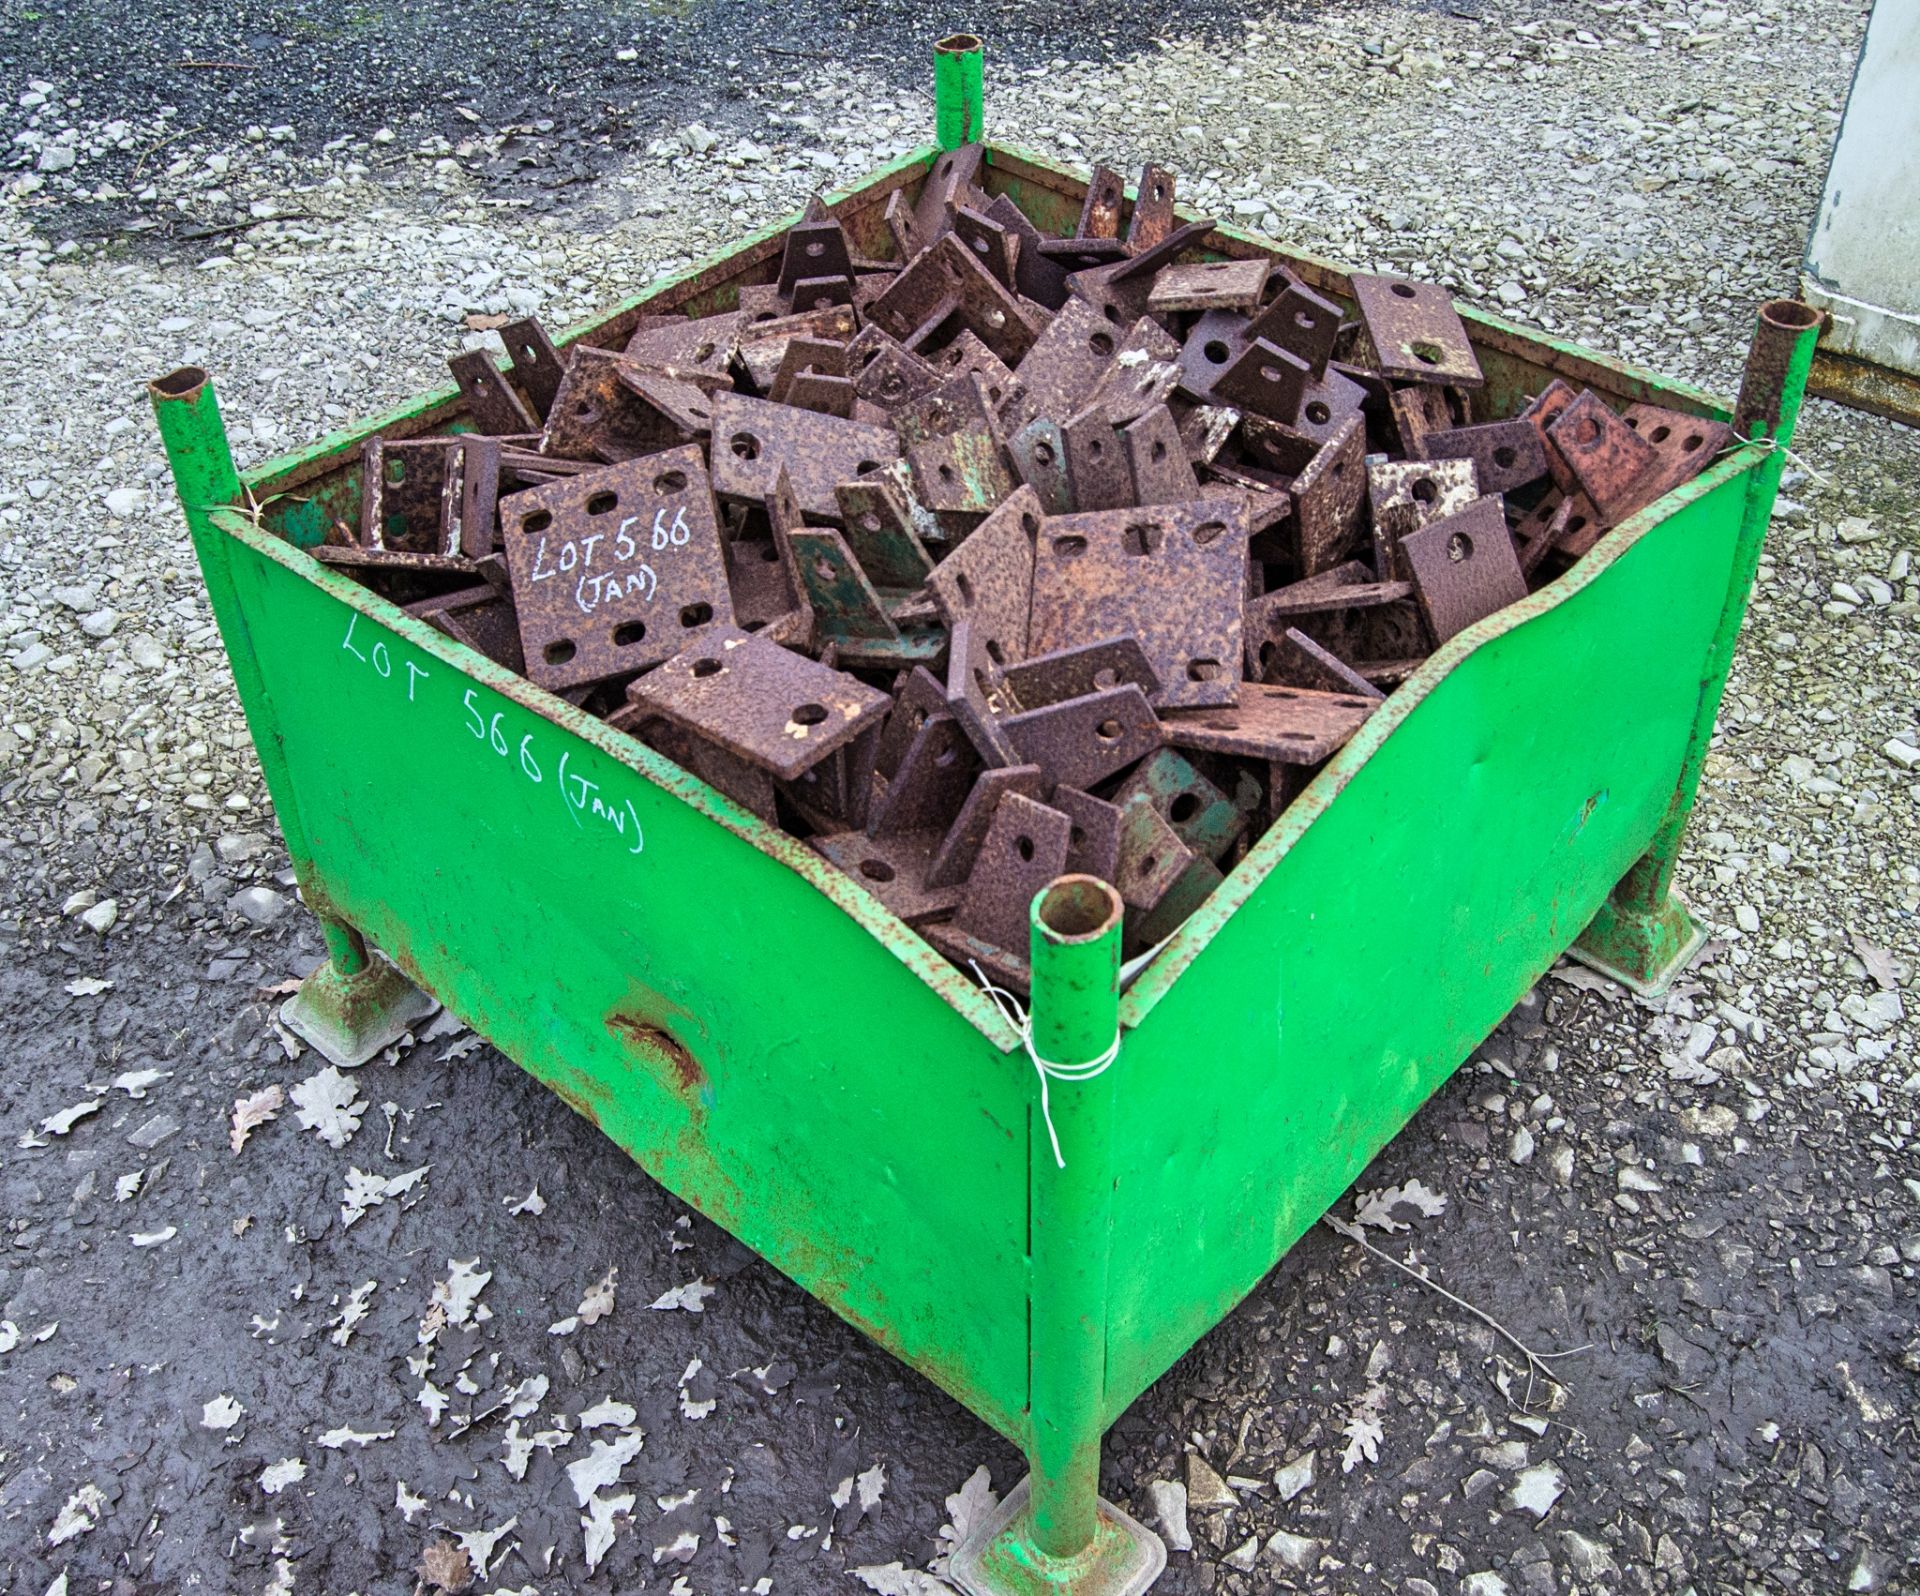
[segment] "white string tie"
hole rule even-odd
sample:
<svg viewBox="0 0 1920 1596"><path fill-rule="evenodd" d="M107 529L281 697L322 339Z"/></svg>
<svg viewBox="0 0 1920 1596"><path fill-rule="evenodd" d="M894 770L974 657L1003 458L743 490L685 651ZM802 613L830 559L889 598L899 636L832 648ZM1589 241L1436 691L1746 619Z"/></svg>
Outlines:
<svg viewBox="0 0 1920 1596"><path fill-rule="evenodd" d="M1832 479L1815 467L1803 456L1774 437L1734 442L1719 451L1722 456L1729 455L1746 448L1755 448L1764 454L1778 452L1789 462L1823 487L1832 487Z"/></svg>
<svg viewBox="0 0 1920 1596"><path fill-rule="evenodd" d="M1039 1078L1041 1107L1057 1167L1063 1171L1066 1167L1058 1136L1050 1114L1049 1079L1071 1082L1082 1082L1095 1079L1111 1066L1119 1054L1121 1039L1117 1024L1113 1040L1104 1051L1094 1058L1079 1064L1065 1064L1043 1059L1035 1047L1030 1015L1014 994L994 984L975 961L969 960L984 990L1016 1033Z"/></svg>

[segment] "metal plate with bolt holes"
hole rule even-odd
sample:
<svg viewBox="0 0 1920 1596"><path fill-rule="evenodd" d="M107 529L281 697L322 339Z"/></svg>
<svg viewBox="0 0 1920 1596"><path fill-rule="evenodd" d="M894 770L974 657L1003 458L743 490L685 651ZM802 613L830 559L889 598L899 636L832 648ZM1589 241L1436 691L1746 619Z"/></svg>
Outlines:
<svg viewBox="0 0 1920 1596"><path fill-rule="evenodd" d="M726 379L733 354L748 318L738 311L698 318L679 318L662 325L642 328L634 333L625 347L626 356L648 366Z"/></svg>
<svg viewBox="0 0 1920 1596"><path fill-rule="evenodd" d="M924 881L926 868L941 835L936 831L873 838L858 830L816 836L810 844L843 872L859 882L891 912L911 927L950 915L960 905L961 887L929 888Z"/></svg>
<svg viewBox="0 0 1920 1596"><path fill-rule="evenodd" d="M1529 421L1518 418L1432 432L1425 437L1426 457L1432 461L1462 459L1472 461L1479 492L1505 494L1528 485L1548 475L1545 443Z"/></svg>
<svg viewBox="0 0 1920 1596"><path fill-rule="evenodd" d="M1011 713L1031 710L1132 682L1151 700L1161 685L1137 640L1127 636L1072 646L1008 666L999 679L999 690Z"/></svg>
<svg viewBox="0 0 1920 1596"><path fill-rule="evenodd" d="M714 629L692 646L628 686L628 700L712 741L785 781L792 779L881 720L891 703L888 697L851 676L752 635L727 627Z"/></svg>
<svg viewBox="0 0 1920 1596"><path fill-rule="evenodd" d="M489 585L407 607L442 633L470 647L517 674L526 674L523 651L513 601Z"/></svg>
<svg viewBox="0 0 1920 1596"><path fill-rule="evenodd" d="M418 554L459 555L454 505L458 502L464 441L457 436L395 441L373 436L362 445L360 545L365 549Z"/></svg>
<svg viewBox="0 0 1920 1596"><path fill-rule="evenodd" d="M1312 443L1324 443L1336 435L1348 421L1361 416L1366 400L1366 388L1331 365L1319 378L1309 381L1302 393L1298 411L1290 424L1295 431Z"/></svg>
<svg viewBox="0 0 1920 1596"><path fill-rule="evenodd" d="M955 916L955 925L966 933L1005 949L1023 948L1027 937L1029 912L1034 896L1065 871L1071 827L1066 815L1018 792L1001 797L976 857Z"/></svg>
<svg viewBox="0 0 1920 1596"><path fill-rule="evenodd" d="M1244 683L1238 705L1212 709L1181 711L1162 715L1163 732L1169 745L1290 764L1318 764L1342 747L1377 706L1379 700L1258 683Z"/></svg>
<svg viewBox="0 0 1920 1596"><path fill-rule="evenodd" d="M847 363L858 398L888 412L898 409L939 384L940 376L932 366L877 327L869 324L847 346Z"/></svg>
<svg viewBox="0 0 1920 1596"><path fill-rule="evenodd" d="M1712 464L1733 439L1733 429L1727 424L1648 404L1635 404L1624 410L1621 419L1655 450L1656 465L1645 486L1643 503L1649 503L1678 487Z"/></svg>
<svg viewBox="0 0 1920 1596"><path fill-rule="evenodd" d="M996 723L1020 762L1040 765L1049 783L1087 790L1162 745L1160 725L1139 686L1129 683L1035 710L1010 715Z"/></svg>
<svg viewBox="0 0 1920 1596"><path fill-rule="evenodd" d="M1021 487L996 508L963 543L941 561L925 584L949 624L973 620L976 644L995 668L1026 658L1028 651L1028 621L1033 577L1034 543L1045 517L1031 488Z"/></svg>
<svg viewBox="0 0 1920 1596"><path fill-rule="evenodd" d="M875 751L875 769L882 776L891 777L897 770L918 729L930 716L946 712L945 689L938 679L923 666L915 666L896 694Z"/></svg>
<svg viewBox="0 0 1920 1596"><path fill-rule="evenodd" d="M1401 540L1402 551L1412 574L1416 596L1437 645L1444 642L1473 623L1526 596L1527 588L1504 516L1500 498L1487 495L1458 512L1436 519Z"/></svg>
<svg viewBox="0 0 1920 1596"><path fill-rule="evenodd" d="M1578 486L1565 460L1549 435L1549 430L1577 397L1575 390L1562 379L1555 378L1522 410L1521 417L1533 425L1545 444L1549 469L1556 487L1563 493L1571 492Z"/></svg>
<svg viewBox="0 0 1920 1596"><path fill-rule="evenodd" d="M1042 416L1035 418L1020 429L1009 442L1008 453L1017 474L1025 484L1034 490L1045 514L1068 514L1075 508L1067 465L1067 448L1063 427L1057 422Z"/></svg>
<svg viewBox="0 0 1920 1596"><path fill-rule="evenodd" d="M1372 344L1380 373L1390 380L1478 387L1485 381L1462 322L1446 288L1398 278L1355 273L1348 280L1367 336Z"/></svg>
<svg viewBox="0 0 1920 1596"><path fill-rule="evenodd" d="M1091 391L1087 404L1103 408L1110 423L1117 427L1124 426L1157 405L1166 402L1179 384L1181 347L1161 326L1143 316L1131 326L1117 349L1112 363Z"/></svg>
<svg viewBox="0 0 1920 1596"><path fill-rule="evenodd" d="M927 868L926 881L929 886L959 885L970 875L1001 798L1012 792L1037 800L1041 797L1045 778L1037 765L1018 765L980 771Z"/></svg>
<svg viewBox="0 0 1920 1596"><path fill-rule="evenodd" d="M1124 449L1108 416L1098 403L1092 403L1062 424L1061 433L1065 449L1069 495L1078 513L1123 508L1133 502L1133 489Z"/></svg>
<svg viewBox="0 0 1920 1596"><path fill-rule="evenodd" d="M551 689L584 684L659 664L709 632L734 624L731 596L711 492L699 448L691 445L509 495L500 501L502 535L529 678Z"/></svg>
<svg viewBox="0 0 1920 1596"><path fill-rule="evenodd" d="M1080 217L1074 236L1081 239L1118 239L1124 195L1124 180L1119 173L1103 165L1096 165L1089 181Z"/></svg>
<svg viewBox="0 0 1920 1596"><path fill-rule="evenodd" d="M796 568L821 640L845 645L856 640L895 639L900 634L881 598L838 531L823 526L794 529L787 535Z"/></svg>
<svg viewBox="0 0 1920 1596"><path fill-rule="evenodd" d="M1165 747L1140 763L1113 794L1113 802L1123 808L1135 802L1147 803L1166 820L1175 835L1189 850L1219 861L1245 830L1248 814L1179 752Z"/></svg>
<svg viewBox="0 0 1920 1596"><path fill-rule="evenodd" d="M782 466L787 471L801 514L827 521L839 520L836 486L898 457L897 437L892 429L806 412L731 393L714 395L711 444L716 494L764 503Z"/></svg>
<svg viewBox="0 0 1920 1596"><path fill-rule="evenodd" d="M1218 374L1212 389L1214 399L1280 422L1292 422L1299 411L1301 400L1311 375L1306 361L1263 338L1254 338L1243 344L1228 367Z"/></svg>
<svg viewBox="0 0 1920 1596"><path fill-rule="evenodd" d="M876 588L915 588L924 582L935 564L916 530L908 496L899 483L880 474L837 485L835 489L845 529L846 543Z"/></svg>
<svg viewBox="0 0 1920 1596"><path fill-rule="evenodd" d="M1238 683L1248 538L1245 505L1203 498L1184 505L1162 505L1053 518L1043 528L1036 548L1029 644L1036 653L1059 649L1088 638L1133 636L1162 683L1157 703L1170 707L1231 703Z"/></svg>
<svg viewBox="0 0 1920 1596"><path fill-rule="evenodd" d="M1389 408L1397 430L1403 456L1409 460L1426 459L1426 439L1434 433L1451 429L1457 424L1449 407L1447 390L1442 387L1423 384L1411 384L1393 391L1389 400Z"/></svg>
<svg viewBox="0 0 1920 1596"><path fill-rule="evenodd" d="M1120 346L1121 331L1110 325L1095 307L1080 299L1069 299L1025 356L1015 374L1027 392L1037 415L1062 421L1082 408L1094 387L1107 370Z"/></svg>
<svg viewBox="0 0 1920 1596"><path fill-rule="evenodd" d="M1582 490L1609 524L1615 524L1645 500L1641 497L1657 466L1655 448L1589 390L1575 399L1547 429L1548 438L1561 455Z"/></svg>
<svg viewBox="0 0 1920 1596"><path fill-rule="evenodd" d="M1264 256L1243 260L1227 260L1165 266L1156 275L1149 293L1147 309L1152 314L1230 309L1250 311L1258 306L1266 286L1271 264Z"/></svg>
<svg viewBox="0 0 1920 1596"><path fill-rule="evenodd" d="M1389 536L1398 537L1444 515L1455 514L1480 496L1476 465L1469 457L1396 462L1375 456L1366 458L1367 489L1376 527Z"/></svg>
<svg viewBox="0 0 1920 1596"><path fill-rule="evenodd" d="M804 279L851 278L853 269L851 253L843 227L838 220L829 217L819 220L802 220L787 230L777 287L782 295L791 295L797 283Z"/></svg>

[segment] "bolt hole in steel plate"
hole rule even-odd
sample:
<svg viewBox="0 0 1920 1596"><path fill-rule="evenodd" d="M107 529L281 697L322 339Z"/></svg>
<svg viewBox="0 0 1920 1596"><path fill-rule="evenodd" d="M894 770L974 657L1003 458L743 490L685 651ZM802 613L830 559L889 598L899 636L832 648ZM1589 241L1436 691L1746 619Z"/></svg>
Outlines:
<svg viewBox="0 0 1920 1596"><path fill-rule="evenodd" d="M712 496L699 447L691 445L506 496L499 503L503 545L516 598L519 628L530 677L550 690L581 685L655 666L685 646L690 634L710 625L732 625L733 610ZM676 617L702 617L690 627Z"/></svg>
<svg viewBox="0 0 1920 1596"><path fill-rule="evenodd" d="M1449 292L1439 286L1380 276L1353 273L1349 283L1366 333L1376 355L1380 373L1389 380L1480 387L1485 379Z"/></svg>

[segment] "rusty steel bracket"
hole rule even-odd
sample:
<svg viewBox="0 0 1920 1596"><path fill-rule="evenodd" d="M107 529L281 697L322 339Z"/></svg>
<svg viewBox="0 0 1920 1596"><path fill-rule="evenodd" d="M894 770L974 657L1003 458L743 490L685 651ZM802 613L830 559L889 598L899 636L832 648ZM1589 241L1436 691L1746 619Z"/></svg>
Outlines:
<svg viewBox="0 0 1920 1596"><path fill-rule="evenodd" d="M1168 745L1271 762L1299 765L1319 764L1345 744L1378 704L1378 699L1250 682L1244 685L1237 705L1174 712L1162 715L1163 734Z"/></svg>
<svg viewBox="0 0 1920 1596"><path fill-rule="evenodd" d="M1074 297L1059 311L1031 347L1015 372L1038 416L1059 419L1081 409L1118 352L1121 336L1089 302Z"/></svg>
<svg viewBox="0 0 1920 1596"><path fill-rule="evenodd" d="M525 674L524 657L512 599L489 584L482 585L408 604L405 608L447 636L472 648L515 674Z"/></svg>
<svg viewBox="0 0 1920 1596"><path fill-rule="evenodd" d="M868 323L846 346L848 371L855 381L856 396L886 411L895 411L938 385L940 377L933 367L878 327Z"/></svg>
<svg viewBox="0 0 1920 1596"><path fill-rule="evenodd" d="M789 228L785 240L777 285L780 295L792 297L797 284L803 280L832 278L845 279L849 286L849 303L854 269L851 251L842 223L827 214L816 196L803 219Z"/></svg>
<svg viewBox="0 0 1920 1596"><path fill-rule="evenodd" d="M849 549L876 588L912 589L923 585L935 564L916 530L909 497L897 481L882 473L838 485L835 491Z"/></svg>
<svg viewBox="0 0 1920 1596"><path fill-rule="evenodd" d="M1401 539L1438 517L1455 513L1480 497L1474 461L1464 458L1429 460L1390 461L1383 456L1366 456L1365 460L1369 501L1371 505L1375 567L1383 580L1408 580L1408 573L1401 551Z"/></svg>
<svg viewBox="0 0 1920 1596"><path fill-rule="evenodd" d="M472 349L449 359L449 370L465 396L476 431L495 435L522 435L539 430L539 422L528 403L514 390L485 349Z"/></svg>
<svg viewBox="0 0 1920 1596"><path fill-rule="evenodd" d="M1053 790L1051 804L1069 817L1071 823L1068 868L1069 872L1091 874L1111 883L1115 879L1118 869L1123 816L1116 806L1074 787L1059 785Z"/></svg>
<svg viewBox="0 0 1920 1596"><path fill-rule="evenodd" d="M1388 381L1450 384L1465 387L1481 387L1485 380L1461 320L1446 289L1395 277L1355 273L1348 280L1373 357L1372 363Z"/></svg>
<svg viewBox="0 0 1920 1596"><path fill-rule="evenodd" d="M1225 878L1220 869L1206 858L1195 856L1178 880L1153 909L1137 916L1130 916L1124 932L1123 950L1131 957L1137 957L1164 941L1195 913Z"/></svg>
<svg viewBox="0 0 1920 1596"><path fill-rule="evenodd" d="M1365 535L1366 468L1364 420L1357 415L1349 417L1316 451L1292 484L1301 574L1309 577L1332 567L1346 557Z"/></svg>
<svg viewBox="0 0 1920 1596"><path fill-rule="evenodd" d="M1527 587L1498 496L1478 498L1462 510L1433 519L1420 530L1402 538L1399 546L1408 566L1420 607L1437 645L1444 642L1477 621L1527 596Z"/></svg>
<svg viewBox="0 0 1920 1596"><path fill-rule="evenodd" d="M1081 213L1074 235L1077 239L1118 240L1124 199L1124 180L1120 174L1107 166L1096 164L1088 183Z"/></svg>
<svg viewBox="0 0 1920 1596"><path fill-rule="evenodd" d="M961 889L958 885L936 888L927 885L924 875L941 835L936 831L874 838L855 830L812 837L811 846L880 901L882 905L907 925L922 928L953 913L960 903Z"/></svg>
<svg viewBox="0 0 1920 1596"><path fill-rule="evenodd" d="M1191 503L1077 514L1048 521L1036 546L1029 642L1035 653L1064 648L1081 639L1128 635L1137 639L1163 685L1157 702L1167 706L1231 703L1238 685L1248 537L1245 506L1202 498Z"/></svg>
<svg viewBox="0 0 1920 1596"><path fill-rule="evenodd" d="M1340 326L1341 314L1339 307L1288 274L1277 296L1254 316L1247 328L1248 339L1263 338L1305 362L1314 382L1325 376Z"/></svg>
<svg viewBox="0 0 1920 1596"><path fill-rule="evenodd" d="M1123 447L1103 406L1093 402L1065 422L1060 429L1065 452L1067 493L1077 512L1097 512L1128 507L1133 501L1133 487Z"/></svg>
<svg viewBox="0 0 1920 1596"><path fill-rule="evenodd" d="M929 887L952 886L963 883L972 871L1001 799L1011 792L1037 801L1042 798L1043 774L1037 765L1016 765L979 771L958 813L946 831L927 868L925 879Z"/></svg>
<svg viewBox="0 0 1920 1596"><path fill-rule="evenodd" d="M1582 491L1609 525L1616 524L1646 500L1642 496L1657 467L1656 449L1589 390L1581 393L1547 428L1548 439L1564 461Z"/></svg>
<svg viewBox="0 0 1920 1596"><path fill-rule="evenodd" d="M1575 390L1562 379L1554 378L1527 406L1520 415L1538 431L1545 447L1549 470L1558 489L1567 494L1577 491L1578 485L1566 461L1550 436L1550 429L1573 403L1577 397Z"/></svg>
<svg viewBox="0 0 1920 1596"><path fill-rule="evenodd" d="M772 488L776 471L786 469L802 514L828 522L839 519L836 486L887 463L900 453L894 429L805 412L732 393L716 394L712 421L714 490L725 497L764 502Z"/></svg>
<svg viewBox="0 0 1920 1596"><path fill-rule="evenodd" d="M1620 419L1655 450L1656 464L1643 487L1644 503L1634 506L1636 510L1674 490L1707 468L1734 439L1733 428L1727 424L1641 402L1627 408Z"/></svg>
<svg viewBox="0 0 1920 1596"><path fill-rule="evenodd" d="M1129 218L1125 241L1130 253L1138 254L1162 242L1174 230L1176 174L1170 169L1149 162L1143 165L1136 187L1136 195Z"/></svg>
<svg viewBox="0 0 1920 1596"><path fill-rule="evenodd" d="M1141 762L1116 790L1111 801L1125 810L1138 803L1155 810L1184 847L1217 863L1224 858L1247 829L1249 812L1173 748L1162 748Z"/></svg>
<svg viewBox="0 0 1920 1596"><path fill-rule="evenodd" d="M897 639L900 635L879 594L837 529L810 526L793 529L788 535L798 573L822 641L844 645L862 640Z"/></svg>
<svg viewBox="0 0 1920 1596"><path fill-rule="evenodd" d="M718 627L627 687L628 701L713 742L784 781L792 780L881 721L891 703L887 696L849 675L792 652L768 640L727 627Z"/></svg>
<svg viewBox="0 0 1920 1596"><path fill-rule="evenodd" d="M1068 513L1076 508L1067 466L1067 444L1063 428L1055 421L1039 416L1028 422L1009 440L1008 453L1016 473L1025 485L1034 492L1044 513L1051 515Z"/></svg>
<svg viewBox="0 0 1920 1596"><path fill-rule="evenodd" d="M506 496L500 503L502 534L529 678L550 690L578 686L655 666L715 629L732 628L732 601L708 476L698 446L689 446Z"/></svg>
<svg viewBox="0 0 1920 1596"><path fill-rule="evenodd" d="M1150 409L1121 429L1122 445L1133 486L1135 503L1145 505L1193 502L1201 497L1201 487L1170 409L1163 403Z"/></svg>
<svg viewBox="0 0 1920 1596"><path fill-rule="evenodd" d="M980 378L989 405L996 416L1000 414L1002 406L1018 394L1019 388L1013 372L969 330L963 329L952 341L929 358L929 362L939 374L944 385L971 374Z"/></svg>
<svg viewBox="0 0 1920 1596"><path fill-rule="evenodd" d="M1045 309L1057 311L1068 302L1067 269L1042 253L1043 235L1011 198L1003 194L996 196L983 213L986 219L1001 227L1019 243L1015 264L1014 289L1023 298L1032 301Z"/></svg>
<svg viewBox="0 0 1920 1596"><path fill-rule="evenodd" d="M1343 660L1297 628L1288 627L1274 640L1271 654L1266 660L1263 677L1266 682L1373 699L1382 697L1380 690Z"/></svg>
<svg viewBox="0 0 1920 1596"><path fill-rule="evenodd" d="M1022 486L1006 498L965 541L944 558L925 581L929 592L950 627L971 621L973 645L996 671L1028 656L1030 611L1034 566L1034 545L1045 515L1032 489Z"/></svg>
<svg viewBox="0 0 1920 1596"><path fill-rule="evenodd" d="M1147 913L1155 908L1183 875L1195 856L1170 825L1163 814L1144 798L1135 797L1131 800L1115 800L1121 816L1116 871L1113 881L1129 912Z"/></svg>
<svg viewBox="0 0 1920 1596"><path fill-rule="evenodd" d="M980 183L985 163L985 148L977 142L946 150L934 161L914 206L910 234L912 247L901 251L905 260L935 245L950 229L954 209L969 204Z"/></svg>
<svg viewBox="0 0 1920 1596"><path fill-rule="evenodd" d="M1424 439L1426 457L1433 461L1460 459L1472 461L1479 492L1489 494L1508 494L1548 475L1546 446L1538 431L1525 419L1517 418L1431 432Z"/></svg>
<svg viewBox="0 0 1920 1596"><path fill-rule="evenodd" d="M1040 708L1007 715L997 725L1017 757L1008 763L1031 763L1041 766L1049 787L1064 785L1087 791L1161 745L1162 737L1158 721L1139 685L1129 682Z"/></svg>
<svg viewBox="0 0 1920 1596"><path fill-rule="evenodd" d="M667 720L652 716L629 702L607 717L609 726L634 736L768 824L778 824L774 779L767 771Z"/></svg>
<svg viewBox="0 0 1920 1596"><path fill-rule="evenodd" d="M550 413L567 365L537 318L528 317L508 322L499 331L509 357L511 378L528 400L543 422Z"/></svg>
<svg viewBox="0 0 1920 1596"><path fill-rule="evenodd" d="M970 371L944 384L894 415L895 428L913 472L914 496L937 514L987 514L1007 499L1015 485L1005 458L1005 446L985 380Z"/></svg>
<svg viewBox="0 0 1920 1596"><path fill-rule="evenodd" d="M1023 241L1020 235L985 213L962 205L954 211L952 219L953 232L981 261L991 276L1011 292L1018 292L1017 264Z"/></svg>
<svg viewBox="0 0 1920 1596"><path fill-rule="evenodd" d="M848 368L848 344L806 336L794 336L787 342L779 365L765 397L775 404L795 404L792 392L795 381L804 375L811 374L845 379ZM852 386L849 382L848 392L851 399Z"/></svg>
<svg viewBox="0 0 1920 1596"><path fill-rule="evenodd" d="M1142 316L1131 326L1114 355L1114 359L1088 395L1088 405L1102 407L1113 426L1124 426L1155 406L1167 402L1180 382L1180 344L1155 322Z"/></svg>
<svg viewBox="0 0 1920 1596"><path fill-rule="evenodd" d="M624 351L627 357L649 366L728 380L727 373L749 318L738 311L697 318L674 317L659 325L644 325L630 336Z"/></svg>
<svg viewBox="0 0 1920 1596"><path fill-rule="evenodd" d="M749 323L743 330L735 352L736 363L744 370L754 392L765 395L777 375L790 341L795 337L843 343L854 337L859 316L850 305L833 303Z"/></svg>
<svg viewBox="0 0 1920 1596"><path fill-rule="evenodd" d="M1071 826L1065 814L1016 791L1002 796L979 848L954 920L957 930L1007 951L1025 948L1031 901L1047 884L1065 872Z"/></svg>
<svg viewBox="0 0 1920 1596"><path fill-rule="evenodd" d="M395 440L374 436L362 444L359 546L364 550L459 556L457 517L464 443L456 436Z"/></svg>
<svg viewBox="0 0 1920 1596"><path fill-rule="evenodd" d="M867 829L873 837L935 828L943 833L956 820L980 770L980 762L966 732L950 713L929 715L915 732L894 772L885 779L885 789L872 801Z"/></svg>
<svg viewBox="0 0 1920 1596"><path fill-rule="evenodd" d="M1433 434L1454 429L1457 424L1449 403L1449 389L1440 385L1410 384L1393 390L1389 397L1389 409L1401 446L1401 452L1407 460L1426 459L1426 439Z"/></svg>
<svg viewBox="0 0 1920 1596"><path fill-rule="evenodd" d="M1225 369L1213 379L1211 397L1215 403L1226 403L1285 424L1296 420L1311 374L1307 361L1265 339L1256 337L1243 345Z"/></svg>
<svg viewBox="0 0 1920 1596"><path fill-rule="evenodd" d="M1044 328L1042 321L993 277L961 240L949 234L912 260L868 309L869 319L914 351L930 344L948 323L956 320L970 330L1010 368L1015 368Z"/></svg>
<svg viewBox="0 0 1920 1596"><path fill-rule="evenodd" d="M541 449L546 455L613 463L653 454L689 441L689 433L629 382L630 377L653 375L615 352L588 347L574 348L547 418ZM705 410L705 396L693 402Z"/></svg>
<svg viewBox="0 0 1920 1596"><path fill-rule="evenodd" d="M1308 382L1302 392L1300 406L1290 426L1312 443L1322 443L1337 435L1349 420L1362 418L1366 403L1366 389L1331 364L1319 379Z"/></svg>

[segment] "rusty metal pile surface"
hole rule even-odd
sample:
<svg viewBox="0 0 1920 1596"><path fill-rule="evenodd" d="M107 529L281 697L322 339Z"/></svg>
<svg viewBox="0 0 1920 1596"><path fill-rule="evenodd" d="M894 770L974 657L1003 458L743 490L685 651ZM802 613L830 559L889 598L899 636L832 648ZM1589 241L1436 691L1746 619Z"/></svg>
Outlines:
<svg viewBox="0 0 1920 1596"><path fill-rule="evenodd" d="M452 360L472 431L367 443L360 520L314 551L465 644L635 736L768 822L804 839L945 954L1024 991L1027 903L1063 870L1096 873L1122 892L1130 954L1173 933L1381 701L1438 645L1569 568L1606 530L1703 469L1729 440L1726 426L1642 404L1620 413L1556 380L1515 416L1486 416L1477 355L1444 289L1390 277L1354 275L1352 312L1264 260L1209 259L1206 221L1175 220L1172 172L1148 166L1129 213L1118 173L1098 170L1074 237L1047 238L1005 197L984 193L978 145L943 153L916 202L889 203L890 258L864 259L818 200L788 232L776 273L720 315L644 315L623 349L555 346L532 320L503 329L508 365L473 350Z"/></svg>

